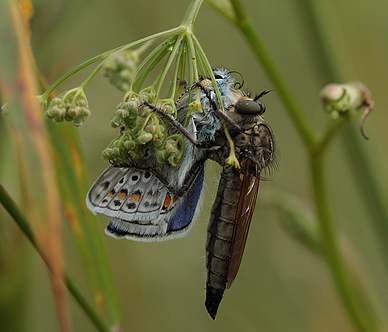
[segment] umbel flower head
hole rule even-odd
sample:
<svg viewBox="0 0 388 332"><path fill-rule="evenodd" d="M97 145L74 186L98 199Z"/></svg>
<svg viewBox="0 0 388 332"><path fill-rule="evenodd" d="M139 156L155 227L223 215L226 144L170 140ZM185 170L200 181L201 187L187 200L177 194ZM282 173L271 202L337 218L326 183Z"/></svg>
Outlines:
<svg viewBox="0 0 388 332"><path fill-rule="evenodd" d="M125 164L133 164L138 162L144 158L143 150L145 145L153 146L158 162L162 164L169 162L172 166L177 166L183 154L183 138L178 134L168 136L168 131L170 124L163 119L144 103L148 103L154 105L159 109L171 116L176 116L176 109L174 101L170 99L158 100L153 86L144 89L138 93L131 91L126 93L116 108L116 111L111 121L111 125L114 129L120 127L120 135L109 144L102 154L103 158L116 165Z"/></svg>
<svg viewBox="0 0 388 332"><path fill-rule="evenodd" d="M84 91L80 88L75 88L61 94L57 97L51 100L50 104L45 112L45 117L53 120L57 122L62 122L64 121L73 122L74 125L78 127L82 125L82 124L90 114L89 106Z"/></svg>

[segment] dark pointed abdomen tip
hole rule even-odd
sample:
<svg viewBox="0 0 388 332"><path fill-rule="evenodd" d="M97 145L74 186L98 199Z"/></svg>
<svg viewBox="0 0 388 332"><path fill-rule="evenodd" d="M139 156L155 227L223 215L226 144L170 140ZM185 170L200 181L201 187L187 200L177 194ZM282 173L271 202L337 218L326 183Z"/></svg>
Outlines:
<svg viewBox="0 0 388 332"><path fill-rule="evenodd" d="M222 290L216 289L208 285L206 287L206 298L205 305L209 314L213 320L214 319L216 318L218 308L223 296L224 290Z"/></svg>

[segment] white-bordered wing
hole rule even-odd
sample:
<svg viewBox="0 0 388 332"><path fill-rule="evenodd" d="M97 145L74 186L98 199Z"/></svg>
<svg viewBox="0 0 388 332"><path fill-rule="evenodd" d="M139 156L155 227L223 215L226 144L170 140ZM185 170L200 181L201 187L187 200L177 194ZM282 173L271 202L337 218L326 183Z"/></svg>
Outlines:
<svg viewBox="0 0 388 332"><path fill-rule="evenodd" d="M137 170L133 168L122 168L109 166L97 180L88 192L86 200L87 206L94 214L101 213L111 218L111 222L106 229L106 233L116 238L127 238L140 241L158 241L185 236L193 225L203 182L203 167L199 170L196 178L188 191L181 197L174 195L163 185L161 181L148 170Z"/></svg>

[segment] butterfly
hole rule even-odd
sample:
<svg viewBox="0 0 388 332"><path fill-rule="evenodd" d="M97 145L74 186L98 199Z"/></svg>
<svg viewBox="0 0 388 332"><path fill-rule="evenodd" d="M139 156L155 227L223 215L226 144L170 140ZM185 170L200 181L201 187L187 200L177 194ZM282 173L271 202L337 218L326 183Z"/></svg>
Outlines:
<svg viewBox="0 0 388 332"><path fill-rule="evenodd" d="M170 133L181 133L184 137L184 151L178 166L158 163L154 147L150 145L144 145L144 159L135 164L113 165L109 166L92 186L87 195L86 202L89 209L95 214L99 213L107 215L111 220L105 231L109 235L119 239L126 238L138 241L162 241L185 236L192 228L198 216L201 204L204 178L204 163L209 159L217 162L223 167L216 197L211 212L206 245L206 258L207 276L205 305L210 316L214 319L226 288L230 288L239 269L257 197L261 173L269 168L275 159L275 142L273 132L262 116L265 111L265 104L259 99L269 91L265 91L253 99L237 87L231 74L227 69L220 68L212 70L226 111L221 112L214 88L209 79L196 83L192 89L200 89L202 112L189 112L189 104L194 98L187 90L176 102L177 117L173 118L151 104L143 103L142 107L148 107L171 124ZM226 161L230 154L230 143L225 134L223 123L228 127L240 168L231 167Z"/></svg>

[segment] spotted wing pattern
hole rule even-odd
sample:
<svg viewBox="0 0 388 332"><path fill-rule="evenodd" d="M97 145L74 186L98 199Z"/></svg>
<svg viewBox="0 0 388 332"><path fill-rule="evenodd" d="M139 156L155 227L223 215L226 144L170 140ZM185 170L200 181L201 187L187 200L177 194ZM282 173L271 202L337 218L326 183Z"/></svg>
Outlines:
<svg viewBox="0 0 388 332"><path fill-rule="evenodd" d="M91 188L87 195L86 204L94 214L101 213L110 217L111 221L106 229L106 233L116 238L128 238L141 241L158 241L185 236L192 227L202 187L204 174L203 167L199 170L196 179L188 191L181 197L171 194L157 177L147 170L138 170L131 168L122 168L109 166Z"/></svg>

